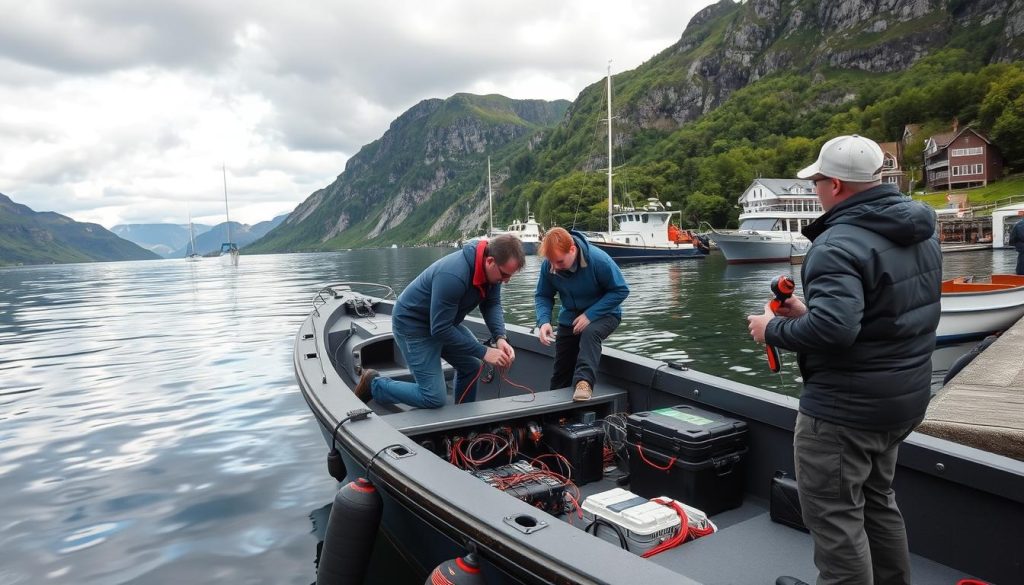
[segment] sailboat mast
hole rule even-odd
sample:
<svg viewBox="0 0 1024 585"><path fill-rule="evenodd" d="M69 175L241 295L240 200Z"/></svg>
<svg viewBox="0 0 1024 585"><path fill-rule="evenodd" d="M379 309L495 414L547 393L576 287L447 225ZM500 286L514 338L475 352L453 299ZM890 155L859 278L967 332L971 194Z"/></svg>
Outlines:
<svg viewBox="0 0 1024 585"><path fill-rule="evenodd" d="M613 200L612 171L613 167L612 152L612 120L611 97L611 61L609 60L608 66L607 85L607 112L608 134L608 165L607 180L608 202L608 232L610 235L613 229L612 222Z"/></svg>
<svg viewBox="0 0 1024 585"><path fill-rule="evenodd" d="M491 174L490 156L487 159L488 194L489 214L489 227L488 236L490 236L494 233L493 220L493 206L492 197Z"/></svg>
<svg viewBox="0 0 1024 585"><path fill-rule="evenodd" d="M227 227L227 242L229 245L232 241L231 238L231 217L227 213L227 169L222 163L220 166L220 171L224 178L224 217L225 221L224 223Z"/></svg>
<svg viewBox="0 0 1024 585"><path fill-rule="evenodd" d="M190 209L188 213L191 250L190 254L197 254L195 243L193 223L192 224Z"/></svg>

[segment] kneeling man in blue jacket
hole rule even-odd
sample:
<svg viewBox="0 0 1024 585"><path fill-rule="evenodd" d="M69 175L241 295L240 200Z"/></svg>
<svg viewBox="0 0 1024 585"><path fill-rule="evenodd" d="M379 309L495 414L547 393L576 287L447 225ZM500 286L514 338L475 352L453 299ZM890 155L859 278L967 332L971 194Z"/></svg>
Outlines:
<svg viewBox="0 0 1024 585"><path fill-rule="evenodd" d="M582 234L555 227L546 232L538 253L545 258L542 262L535 297L535 305L539 340L546 346L555 340L555 359L550 389L574 386L573 401L585 401L591 398L602 350L602 343L621 323L621 303L628 297L629 289L619 267L604 251L591 246ZM556 292L561 302L556 337L551 324L553 303Z"/></svg>
<svg viewBox="0 0 1024 585"><path fill-rule="evenodd" d="M511 365L515 358L514 350L507 341L501 301L501 286L523 267L525 257L520 240L513 235L500 235L492 239L480 239L436 261L419 275L399 296L392 314L392 328L395 340L416 382L399 381L380 376L376 370L366 369L353 392L365 402L373 399L382 404L402 403L421 408L439 408L446 404L447 387L441 363L442 358L455 368L455 403L474 401L481 361L503 368ZM497 347L482 345L462 322L468 313L478 306Z"/></svg>

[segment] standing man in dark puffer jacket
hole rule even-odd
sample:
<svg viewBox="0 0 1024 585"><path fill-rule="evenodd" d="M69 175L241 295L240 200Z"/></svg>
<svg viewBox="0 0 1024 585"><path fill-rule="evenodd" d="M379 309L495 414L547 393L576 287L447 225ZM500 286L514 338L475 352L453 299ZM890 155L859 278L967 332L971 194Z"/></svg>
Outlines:
<svg viewBox="0 0 1024 585"><path fill-rule="evenodd" d="M819 571L818 585L853 584L911 584L909 554L905 526L891 486L896 466L898 446L923 419L930 397L931 356L940 312L942 260L935 229L935 214L930 208L901 194L894 185L879 183L883 152L875 141L855 135L835 137L822 147L818 160L797 175L812 180L825 213L802 231L813 242L801 270L806 302L791 297L774 316L766 305L765 313L747 317L753 339L797 352L803 384L794 437L795 468L804 521L814 540L814 561ZM800 583L785 576L778 583Z"/></svg>

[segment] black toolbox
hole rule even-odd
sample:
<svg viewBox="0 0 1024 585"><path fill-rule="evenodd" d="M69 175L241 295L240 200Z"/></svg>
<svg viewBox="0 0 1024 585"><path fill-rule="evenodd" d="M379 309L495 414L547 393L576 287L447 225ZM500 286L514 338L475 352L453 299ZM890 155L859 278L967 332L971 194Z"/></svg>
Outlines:
<svg viewBox="0 0 1024 585"><path fill-rule="evenodd" d="M565 457L572 469L571 479L577 486L602 479L603 473L603 459L604 431L601 421L590 423L582 423L546 424L544 428L545 440L550 448Z"/></svg>
<svg viewBox="0 0 1024 585"><path fill-rule="evenodd" d="M747 426L745 422L691 406L682 405L629 415L627 419L627 440L630 456L630 491L647 498L667 496L699 509L709 515L737 507L742 503L744 459L747 449Z"/></svg>

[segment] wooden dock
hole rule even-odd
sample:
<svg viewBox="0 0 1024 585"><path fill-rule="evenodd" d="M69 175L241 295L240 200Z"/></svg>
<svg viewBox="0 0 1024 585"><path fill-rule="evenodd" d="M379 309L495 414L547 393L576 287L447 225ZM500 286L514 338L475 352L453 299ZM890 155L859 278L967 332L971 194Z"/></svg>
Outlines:
<svg viewBox="0 0 1024 585"><path fill-rule="evenodd" d="M932 400L923 423L916 431L1019 460L1024 460L1024 354L1024 318L1004 333L942 388Z"/></svg>

